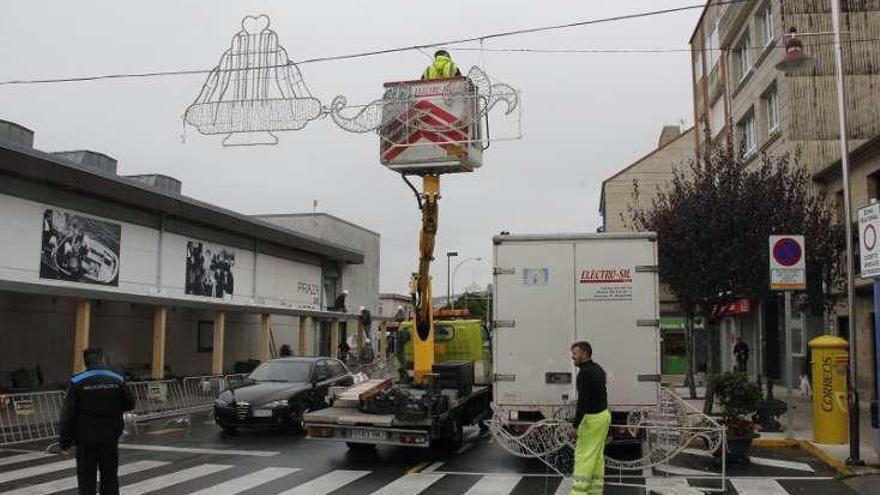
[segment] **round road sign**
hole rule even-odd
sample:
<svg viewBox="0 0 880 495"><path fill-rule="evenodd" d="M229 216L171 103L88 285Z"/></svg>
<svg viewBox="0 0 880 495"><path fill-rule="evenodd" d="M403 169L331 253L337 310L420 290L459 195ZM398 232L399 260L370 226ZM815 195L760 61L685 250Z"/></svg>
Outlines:
<svg viewBox="0 0 880 495"><path fill-rule="evenodd" d="M864 229L863 234L863 240L864 246L867 251L872 251L876 244L877 238L877 234L875 228L872 224L867 224Z"/></svg>
<svg viewBox="0 0 880 495"><path fill-rule="evenodd" d="M802 249L798 242L794 239L786 237L777 241L773 247L772 252L775 261L780 265L787 267L795 265L800 262L802 255Z"/></svg>

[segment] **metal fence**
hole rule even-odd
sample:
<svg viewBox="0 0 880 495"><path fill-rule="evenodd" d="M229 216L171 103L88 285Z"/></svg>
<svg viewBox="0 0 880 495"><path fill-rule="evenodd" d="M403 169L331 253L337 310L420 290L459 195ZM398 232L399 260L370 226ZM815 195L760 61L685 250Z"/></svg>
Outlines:
<svg viewBox="0 0 880 495"><path fill-rule="evenodd" d="M202 412L210 410L219 394L229 388L230 381L227 377L212 375L188 377L183 379L183 389L186 399L186 403L190 412Z"/></svg>
<svg viewBox="0 0 880 495"><path fill-rule="evenodd" d="M130 382L126 384L135 398L135 410L125 414L126 432L138 433L138 426L149 422L165 420L189 423L192 414L211 410L218 395L226 389L239 386L246 382L248 374L232 374L223 376L215 375L187 377L182 380L163 380ZM66 391L48 391L28 393L0 394L0 446L12 445L57 438L59 434L59 420Z"/></svg>
<svg viewBox="0 0 880 495"><path fill-rule="evenodd" d="M5 394L0 394L0 445L12 445L42 440L52 439L58 436L58 425L65 394L63 391Z"/></svg>
<svg viewBox="0 0 880 495"><path fill-rule="evenodd" d="M130 413L126 414L126 422L134 428L135 434L139 424L162 419L189 421L190 412L186 395L181 382L174 380L159 380L155 381L131 382L126 383L136 400L135 409Z"/></svg>

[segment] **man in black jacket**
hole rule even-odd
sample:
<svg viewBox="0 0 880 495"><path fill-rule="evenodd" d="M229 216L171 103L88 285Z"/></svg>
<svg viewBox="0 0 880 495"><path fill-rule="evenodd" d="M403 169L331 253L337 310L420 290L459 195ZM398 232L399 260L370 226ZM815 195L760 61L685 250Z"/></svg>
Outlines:
<svg viewBox="0 0 880 495"><path fill-rule="evenodd" d="M64 454L69 454L71 446L76 446L76 458L79 493L91 495L96 493L97 470L100 469L100 494L105 495L118 495L118 441L123 429L123 413L135 408L135 399L126 386L123 376L104 366L102 350L97 348L85 349L83 355L87 370L71 377L60 420L60 438L59 445Z"/></svg>
<svg viewBox="0 0 880 495"><path fill-rule="evenodd" d="M576 381L576 387L578 396L576 413L573 423L577 430L572 495L591 495L603 493L604 483L604 446L611 420L607 405L606 375L602 367L592 361L592 347L587 341L573 343L570 349L573 362L579 369Z"/></svg>

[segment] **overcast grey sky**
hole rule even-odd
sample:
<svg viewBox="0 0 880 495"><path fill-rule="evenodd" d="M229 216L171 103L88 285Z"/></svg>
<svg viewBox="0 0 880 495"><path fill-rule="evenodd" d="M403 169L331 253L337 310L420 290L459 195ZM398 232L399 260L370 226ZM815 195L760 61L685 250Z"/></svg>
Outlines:
<svg viewBox="0 0 880 495"><path fill-rule="evenodd" d="M406 292L409 273L416 267L419 215L412 195L397 175L379 165L377 136L345 134L328 120L310 123L303 131L279 133L280 144L273 147L222 148L219 137L207 137L187 128L184 144L181 115L202 88L205 75L0 87L0 118L21 124L36 131L35 147L43 150L92 149L117 158L121 174L157 172L181 178L185 195L249 214L306 212L317 198L320 209L381 233L381 291ZM443 178L434 293L446 293L445 251L485 260L461 266L455 288L491 282L491 236L503 230L519 233L594 231L599 223L598 202L602 180L654 148L662 124L691 123L693 109L688 54L533 54L488 52L482 55L487 73L522 90L522 140L496 143L484 154L484 167L475 173ZM457 1L425 2L410 0L237 1L225 0L82 1L0 0L0 80L214 67L246 14L268 14L281 42L293 60L410 45L700 3L696 0ZM591 48L685 48L701 11L693 11L489 41L484 48L586 49ZM336 94L345 94L351 102L365 103L381 95L381 82L418 77L429 59L413 51L361 59L303 65L301 70L314 95L327 105ZM449 50L464 69L480 61L479 52L457 50Z"/></svg>

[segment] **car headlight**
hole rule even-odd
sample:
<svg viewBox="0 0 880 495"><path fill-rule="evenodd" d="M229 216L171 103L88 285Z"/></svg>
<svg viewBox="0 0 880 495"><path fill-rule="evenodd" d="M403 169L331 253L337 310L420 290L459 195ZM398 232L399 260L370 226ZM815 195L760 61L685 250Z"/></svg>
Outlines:
<svg viewBox="0 0 880 495"><path fill-rule="evenodd" d="M288 400L283 399L281 400L275 400L265 404L261 407L270 409L283 408L288 407Z"/></svg>
<svg viewBox="0 0 880 495"><path fill-rule="evenodd" d="M229 406L229 402L223 399L219 398L218 398L214 400L214 405L220 407L224 407Z"/></svg>

